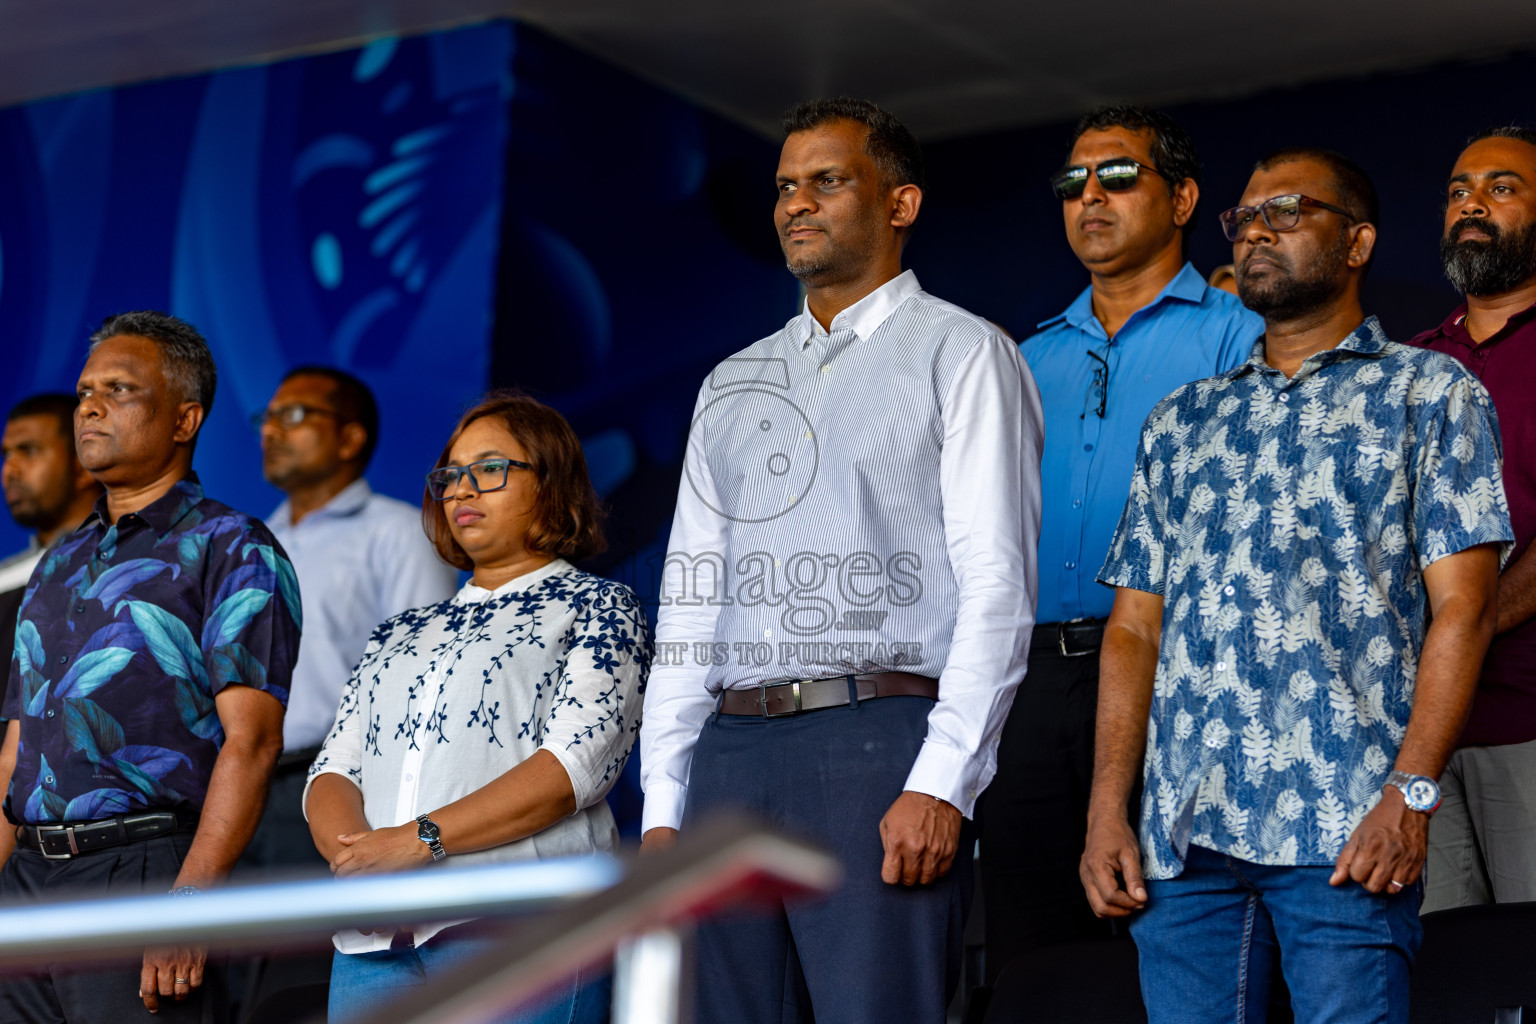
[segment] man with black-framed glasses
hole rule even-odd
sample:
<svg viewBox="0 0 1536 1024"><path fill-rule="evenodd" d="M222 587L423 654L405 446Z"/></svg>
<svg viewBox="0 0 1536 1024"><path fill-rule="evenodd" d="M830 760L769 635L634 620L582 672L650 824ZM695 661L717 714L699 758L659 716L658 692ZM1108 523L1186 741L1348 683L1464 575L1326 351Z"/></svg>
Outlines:
<svg viewBox="0 0 1536 1024"><path fill-rule="evenodd" d="M1131 923L1150 1023L1265 1021L1272 971L1282 966L1296 1021L1409 1021L1409 973L1422 933L1419 916L1428 823L1440 800L1436 783L1464 722L1497 615L1498 570L1513 537L1503 486L1500 439L1488 391L1450 356L1391 342L1361 307L1360 290L1378 240L1376 189L1361 167L1330 151L1291 148L1258 162L1238 205L1223 213L1243 302L1265 318L1265 335L1240 367L1181 387L1155 406L1134 450L1135 476L1100 582L1115 588L1100 677L1094 778L1081 880L1097 914ZM1137 830L1125 812L1136 783L1144 785Z"/></svg>
<svg viewBox="0 0 1536 1024"><path fill-rule="evenodd" d="M1099 640L1112 597L1094 582L1127 494L1137 433L1153 404L1177 386L1239 364L1262 331L1262 322L1228 293L1209 287L1184 256L1199 197L1200 170L1192 141L1180 127L1160 111L1109 106L1089 114L1078 124L1066 165L1050 182L1073 251L1090 275L1090 286L1021 347L1043 395L1047 442L1042 466L1043 518L1039 551L1040 597L1027 681L1002 733L997 778L982 797L982 874L987 926L986 975L992 981L1015 956L1039 945L1111 934L1106 924L1095 920L1077 882L1091 774Z"/></svg>
<svg viewBox="0 0 1536 1024"><path fill-rule="evenodd" d="M379 412L370 389L352 374L327 366L299 366L286 375L264 411L252 418L261 438L264 478L285 493L286 499L265 521L290 554L309 613L294 677L284 729L284 748L266 818L248 850L247 862L267 867L319 862L298 805L305 773L334 718L340 693L376 624L399 612L449 599L456 590L457 572L437 558L425 536L417 507L373 491L364 476L379 436Z"/></svg>

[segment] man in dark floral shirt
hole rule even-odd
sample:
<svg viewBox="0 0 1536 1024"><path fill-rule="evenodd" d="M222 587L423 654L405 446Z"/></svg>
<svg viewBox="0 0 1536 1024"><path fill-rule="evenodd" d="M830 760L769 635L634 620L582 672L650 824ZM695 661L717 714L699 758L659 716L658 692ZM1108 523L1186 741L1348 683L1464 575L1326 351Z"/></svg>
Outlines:
<svg viewBox="0 0 1536 1024"><path fill-rule="evenodd" d="M171 890L191 896L226 876L256 827L282 740L282 719L301 626L298 590L289 560L262 523L205 497L191 464L196 437L212 403L217 373L205 342L190 325L159 313L130 313L109 318L96 333L79 384L74 436L81 462L107 489L92 515L48 554L35 570L23 600L12 662L0 772L9 781L4 812L17 829L0 830L0 899L26 899L78 888ZM148 1010L170 1020L215 1020L224 1008L218 993L205 991L202 949L146 950L141 967L85 974L61 964L37 975L0 984L0 1018L10 1021L122 1021Z"/></svg>

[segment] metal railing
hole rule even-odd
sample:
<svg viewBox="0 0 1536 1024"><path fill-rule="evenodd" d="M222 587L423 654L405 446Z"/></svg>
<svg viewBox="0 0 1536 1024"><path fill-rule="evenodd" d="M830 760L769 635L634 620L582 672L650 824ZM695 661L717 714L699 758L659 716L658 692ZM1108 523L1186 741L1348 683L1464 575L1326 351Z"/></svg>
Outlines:
<svg viewBox="0 0 1536 1024"><path fill-rule="evenodd" d="M146 946L188 944L226 951L279 947L321 937L342 928L400 927L465 918L496 922L502 944L451 975L396 1000L375 1019L403 1024L468 1024L488 1020L561 984L576 972L615 957L614 1024L676 1024L687 1019L690 991L688 937L693 920L727 907L829 892L841 877L839 862L819 849L739 818L727 818L682 835L675 849L637 860L601 856L335 879L321 878L222 888L189 899L158 895L0 905L0 972L65 960L87 962L137 956Z"/></svg>

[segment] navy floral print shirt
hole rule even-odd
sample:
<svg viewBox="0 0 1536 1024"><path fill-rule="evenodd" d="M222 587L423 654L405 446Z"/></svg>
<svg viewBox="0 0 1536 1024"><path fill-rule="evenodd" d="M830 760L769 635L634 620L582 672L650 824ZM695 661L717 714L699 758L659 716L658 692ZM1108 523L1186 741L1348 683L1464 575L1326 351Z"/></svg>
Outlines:
<svg viewBox="0 0 1536 1024"><path fill-rule="evenodd" d="M3 718L20 720L20 742L4 810L11 822L38 823L91 821L148 809L200 810L224 735L213 698L228 684L263 689L285 705L300 634L301 608L295 574L287 557L261 522L205 497L195 474L189 474L159 500L108 525L104 497L80 528L55 545L34 571L21 606Z"/></svg>
<svg viewBox="0 0 1536 1024"><path fill-rule="evenodd" d="M1333 349L1314 354L1291 379L1266 363L1262 338L1246 363L1226 373L1184 386L1155 406L1143 429L1128 502L1100 581L1163 596L1163 622L1148 733L1140 832L1147 878L1177 877L1190 843L1263 865L1331 866L1349 836L1377 800L1407 728L1428 619L1423 570L1435 561L1474 546L1497 543L1507 555L1512 534L1502 480L1500 439L1489 393L1451 357L1390 342L1371 317Z"/></svg>

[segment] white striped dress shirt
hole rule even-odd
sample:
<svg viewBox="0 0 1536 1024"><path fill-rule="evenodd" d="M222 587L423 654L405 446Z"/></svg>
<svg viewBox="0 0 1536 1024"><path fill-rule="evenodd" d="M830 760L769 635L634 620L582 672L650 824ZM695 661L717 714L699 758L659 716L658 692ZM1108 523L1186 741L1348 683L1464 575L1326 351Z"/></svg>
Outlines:
<svg viewBox="0 0 1536 1024"><path fill-rule="evenodd" d="M805 309L782 329L721 363L704 383L696 407L663 578L656 650L641 733L644 828L679 826L685 808L693 747L722 687L742 690L782 680L895 670L939 678L939 698L905 788L947 800L970 817L977 797L994 775L997 739L1025 669L1035 606L1042 415L1039 394L1016 346L990 323L924 292L909 270L837 315L828 334Z"/></svg>

